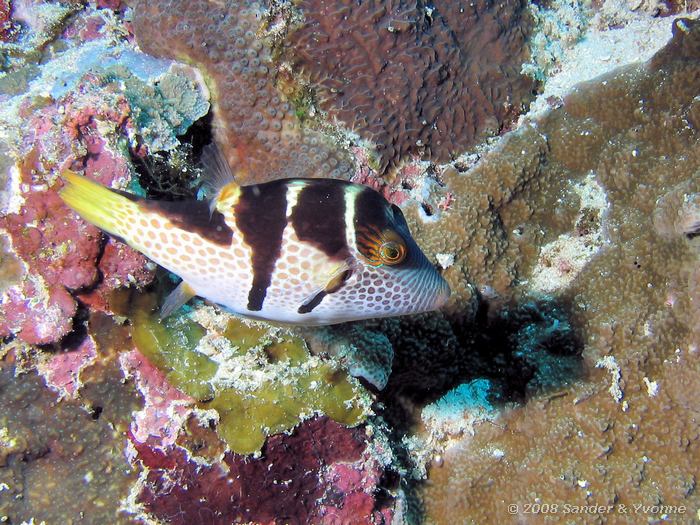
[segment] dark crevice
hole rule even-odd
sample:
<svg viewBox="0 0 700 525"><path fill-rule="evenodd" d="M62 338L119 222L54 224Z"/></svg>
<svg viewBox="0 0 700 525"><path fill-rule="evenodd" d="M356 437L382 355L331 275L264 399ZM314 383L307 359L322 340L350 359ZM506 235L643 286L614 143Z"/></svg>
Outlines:
<svg viewBox="0 0 700 525"><path fill-rule="evenodd" d="M194 123L184 135L178 136L181 145L175 150L168 152L158 152L148 155L143 155L140 148L130 150L131 161L137 173L139 183L144 190L148 198L159 200L175 200L192 199L196 197L198 189L200 172L197 168L204 147L212 142L213 138L212 125L212 116L211 112Z"/></svg>

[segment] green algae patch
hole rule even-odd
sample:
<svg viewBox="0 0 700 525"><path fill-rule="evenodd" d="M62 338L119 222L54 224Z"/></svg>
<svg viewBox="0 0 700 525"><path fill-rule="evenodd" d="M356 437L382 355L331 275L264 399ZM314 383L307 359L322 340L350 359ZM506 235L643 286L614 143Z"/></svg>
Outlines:
<svg viewBox="0 0 700 525"><path fill-rule="evenodd" d="M198 400L210 399L214 393L210 382L217 372L218 364L203 354L196 351L196 346L206 332L204 328L185 317L173 316L163 321L143 311L138 311L132 319L133 326L132 335L135 344L139 350L152 364L165 373L168 382L188 395Z"/></svg>
<svg viewBox="0 0 700 525"><path fill-rule="evenodd" d="M273 349L279 362L291 367L277 379L263 382L259 387L249 391L230 389L220 392L206 407L216 409L220 417L218 429L221 436L233 450L239 453L255 453L261 449L267 436L286 431L294 427L299 421L316 412L322 412L338 422L351 426L361 423L365 413L362 404L357 402L360 388L352 384L345 373L336 371L328 364L309 366L297 361L302 344L294 341L272 344L266 349ZM306 360L310 355L304 349Z"/></svg>
<svg viewBox="0 0 700 525"><path fill-rule="evenodd" d="M132 337L137 347L151 363L163 372L171 384L197 400L202 409L214 409L218 414L217 432L233 452L250 455L259 452L268 436L293 429L301 421L320 412L342 424L353 426L363 421L371 403L370 396L358 382L329 363L310 355L303 340L275 328L234 318L221 322L212 322L211 316L201 314L203 308L188 314L174 315L162 322L145 308L132 313Z"/></svg>

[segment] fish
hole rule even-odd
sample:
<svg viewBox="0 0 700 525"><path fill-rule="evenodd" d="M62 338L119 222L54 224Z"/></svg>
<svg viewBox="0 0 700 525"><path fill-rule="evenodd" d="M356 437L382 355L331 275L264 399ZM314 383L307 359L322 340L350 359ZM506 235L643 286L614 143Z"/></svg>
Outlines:
<svg viewBox="0 0 700 525"><path fill-rule="evenodd" d="M310 326L327 325L359 320L420 313L440 308L450 297L449 285L415 242L400 208L369 187L337 179L311 178L291 178L244 186L238 185L228 164L215 145L204 147L201 163L213 198L206 200L165 201L146 199L124 191L109 188L70 170L62 173L64 185L59 193L64 202L84 219L125 243L183 279L162 305L160 317L167 317L196 295L245 317L284 324Z"/></svg>

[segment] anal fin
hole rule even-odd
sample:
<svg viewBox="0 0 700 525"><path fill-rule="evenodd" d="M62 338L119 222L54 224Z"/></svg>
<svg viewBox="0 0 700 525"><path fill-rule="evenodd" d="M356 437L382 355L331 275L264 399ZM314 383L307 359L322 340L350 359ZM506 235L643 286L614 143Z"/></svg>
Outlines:
<svg viewBox="0 0 700 525"><path fill-rule="evenodd" d="M189 301L192 297L196 296L196 292L184 281L181 281L179 285L171 292L165 300L160 310L160 319L164 319L168 317Z"/></svg>

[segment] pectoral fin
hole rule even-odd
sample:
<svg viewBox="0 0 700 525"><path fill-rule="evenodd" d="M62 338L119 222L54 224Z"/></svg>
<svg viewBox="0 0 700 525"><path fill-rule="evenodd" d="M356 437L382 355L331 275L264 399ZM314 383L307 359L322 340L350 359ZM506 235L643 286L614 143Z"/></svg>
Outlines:
<svg viewBox="0 0 700 525"><path fill-rule="evenodd" d="M185 304L196 295L195 291L183 280L168 296L165 300L160 311L160 319L165 319Z"/></svg>
<svg viewBox="0 0 700 525"><path fill-rule="evenodd" d="M302 303L298 309L299 314L309 313L320 304L325 296L339 290L350 278L353 272L353 267L350 260L346 260L340 265L326 278L324 283L313 291Z"/></svg>

